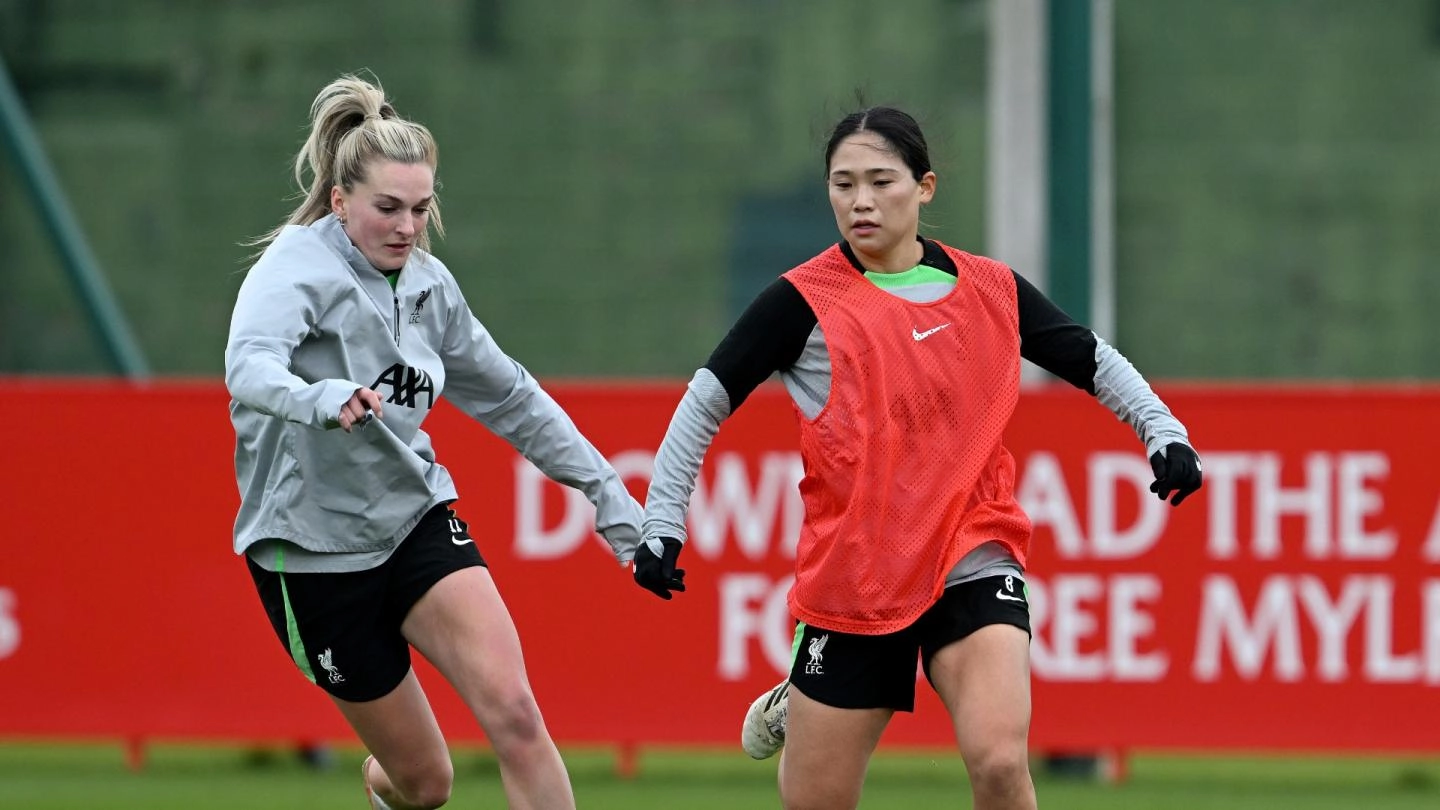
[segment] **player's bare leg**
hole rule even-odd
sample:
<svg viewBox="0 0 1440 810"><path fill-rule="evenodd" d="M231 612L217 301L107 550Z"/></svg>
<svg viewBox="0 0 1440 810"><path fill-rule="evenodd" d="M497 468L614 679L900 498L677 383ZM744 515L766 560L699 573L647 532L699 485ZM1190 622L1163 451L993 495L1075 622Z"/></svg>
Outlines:
<svg viewBox="0 0 1440 810"><path fill-rule="evenodd" d="M392 810L427 810L443 805L449 798L453 781L453 768L447 747L429 704L412 669L396 689L382 698L361 703L332 699L375 759L367 758L364 764L366 785Z"/></svg>
<svg viewBox="0 0 1440 810"><path fill-rule="evenodd" d="M931 678L951 717L959 748L971 780L975 810L1034 810L1037 806L1034 786L1029 769L1028 734L1031 712L1028 634L1011 625L990 625L936 652L930 663Z"/></svg>
<svg viewBox="0 0 1440 810"><path fill-rule="evenodd" d="M779 788L783 807L787 810L846 810L858 807L868 762L893 711L889 709L840 709L824 705L807 697L792 685L790 689L786 736L779 767Z"/></svg>
<svg viewBox="0 0 1440 810"><path fill-rule="evenodd" d="M544 724L529 683L516 629L487 569L476 566L453 572L434 585L414 606L401 628L406 638L452 684L480 724L497 757L509 806L518 810L562 810L576 806L565 765Z"/></svg>

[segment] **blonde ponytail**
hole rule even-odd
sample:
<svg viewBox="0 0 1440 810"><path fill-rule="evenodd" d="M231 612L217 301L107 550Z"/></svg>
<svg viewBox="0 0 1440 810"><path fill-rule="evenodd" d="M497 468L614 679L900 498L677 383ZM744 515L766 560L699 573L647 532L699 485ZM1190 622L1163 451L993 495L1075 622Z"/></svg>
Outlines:
<svg viewBox="0 0 1440 810"><path fill-rule="evenodd" d="M400 118L377 81L372 82L347 73L320 90L311 106L309 136L294 160L294 176L298 187L302 189L303 200L282 224L247 244L263 247L275 239L286 225L310 225L330 212L330 191L336 185L348 192L365 179L370 165L378 159L410 164L423 163L435 170L438 162L438 148L431 133L423 125ZM438 234L444 235L438 198L429 205L430 220ZM415 245L429 251L429 235L427 231L418 235Z"/></svg>

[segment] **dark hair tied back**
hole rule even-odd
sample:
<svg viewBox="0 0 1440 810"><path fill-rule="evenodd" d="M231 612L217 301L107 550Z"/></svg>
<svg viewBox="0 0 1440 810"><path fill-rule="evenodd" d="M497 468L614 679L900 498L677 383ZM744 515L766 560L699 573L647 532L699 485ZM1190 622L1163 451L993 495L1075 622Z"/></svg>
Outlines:
<svg viewBox="0 0 1440 810"><path fill-rule="evenodd" d="M825 151L825 171L828 176L832 158L840 143L846 138L857 133L867 131L880 135L911 171L914 179L918 181L931 170L928 146L918 123L909 114L892 107L876 106L852 113L841 119L832 130Z"/></svg>

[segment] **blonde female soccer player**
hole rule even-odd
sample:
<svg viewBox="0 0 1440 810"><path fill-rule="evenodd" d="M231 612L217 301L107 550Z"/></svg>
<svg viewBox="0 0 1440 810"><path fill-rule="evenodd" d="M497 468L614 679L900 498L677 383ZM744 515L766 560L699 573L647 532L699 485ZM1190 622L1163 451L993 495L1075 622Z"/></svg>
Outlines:
<svg viewBox="0 0 1440 810"><path fill-rule="evenodd" d="M433 808L447 802L454 777L447 746L411 665L410 646L431 662L473 713L495 751L511 808L574 808L567 772L532 695L514 625L478 550L467 524L451 506L459 495L421 425L441 395L512 445L549 477L583 491L597 508L595 527L623 562L633 555L642 512L612 467L521 365L502 351L470 310L454 276L429 250L429 228L441 229L435 190L437 147L426 127L398 116L379 85L347 75L323 88L313 102L309 137L294 164L306 197L285 223L260 241L267 246L238 291L225 356L241 503L234 530L234 550L243 553L272 626L297 668L327 693L372 754L363 764L364 788L373 808Z"/></svg>

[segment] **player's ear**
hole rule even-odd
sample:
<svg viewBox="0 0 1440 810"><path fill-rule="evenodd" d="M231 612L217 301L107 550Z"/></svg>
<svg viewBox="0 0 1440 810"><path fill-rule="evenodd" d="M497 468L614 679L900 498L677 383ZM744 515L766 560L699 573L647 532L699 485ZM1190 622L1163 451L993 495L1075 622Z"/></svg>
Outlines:
<svg viewBox="0 0 1440 810"><path fill-rule="evenodd" d="M330 202L332 211L343 225L346 221L345 204L345 200L343 192L340 186L336 185L331 187Z"/></svg>
<svg viewBox="0 0 1440 810"><path fill-rule="evenodd" d="M926 204L932 200L935 192L938 180L937 176L932 170L924 175L918 180L920 193L919 201L921 205Z"/></svg>

